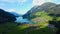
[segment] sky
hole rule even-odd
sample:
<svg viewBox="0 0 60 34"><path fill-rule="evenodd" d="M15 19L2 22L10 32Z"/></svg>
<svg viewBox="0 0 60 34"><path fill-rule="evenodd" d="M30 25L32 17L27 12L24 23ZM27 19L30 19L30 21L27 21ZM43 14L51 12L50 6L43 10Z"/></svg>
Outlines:
<svg viewBox="0 0 60 34"><path fill-rule="evenodd" d="M0 0L0 9L2 9L9 12L15 12L19 14L24 14L28 11L34 6L39 5L41 5L46 2L52 2L58 4L60 4L60 0Z"/></svg>

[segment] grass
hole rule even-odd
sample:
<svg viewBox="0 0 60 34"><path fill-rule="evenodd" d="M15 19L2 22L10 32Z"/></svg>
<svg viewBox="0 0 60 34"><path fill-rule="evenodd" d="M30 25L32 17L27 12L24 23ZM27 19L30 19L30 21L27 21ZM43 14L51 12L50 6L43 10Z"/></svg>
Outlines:
<svg viewBox="0 0 60 34"><path fill-rule="evenodd" d="M60 17L59 18L58 16L57 21L60 21Z"/></svg>
<svg viewBox="0 0 60 34"><path fill-rule="evenodd" d="M6 23L6 24L0 25L0 34L55 34L55 32L53 32L51 28L49 28L46 26L47 23L40 23L41 25L35 24L36 26L33 25L33 24L24 24L24 25L19 25L18 27L15 23ZM36 28L39 28L39 29L36 29ZM36 27L35 29L34 27ZM32 26L33 26L33 27ZM38 27L39 26L39 27ZM41 28L40 28L41 27Z"/></svg>
<svg viewBox="0 0 60 34"><path fill-rule="evenodd" d="M30 31L30 34L55 34L52 30L46 27L44 28L40 28L42 29Z"/></svg>

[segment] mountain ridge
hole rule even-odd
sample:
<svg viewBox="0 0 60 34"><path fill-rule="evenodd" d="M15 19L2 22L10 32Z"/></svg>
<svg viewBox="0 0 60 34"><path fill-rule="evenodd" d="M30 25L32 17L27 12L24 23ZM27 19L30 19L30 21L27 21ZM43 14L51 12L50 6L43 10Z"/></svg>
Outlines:
<svg viewBox="0 0 60 34"><path fill-rule="evenodd" d="M0 9L0 25L1 23L10 22L14 22L16 19L15 15L14 15L10 13L5 11L6 10Z"/></svg>
<svg viewBox="0 0 60 34"><path fill-rule="evenodd" d="M31 16L32 14L37 12L38 11L46 11L46 12L51 8L56 6L57 4L49 2L47 2L39 6L35 6L24 15L22 16L25 18L27 18Z"/></svg>

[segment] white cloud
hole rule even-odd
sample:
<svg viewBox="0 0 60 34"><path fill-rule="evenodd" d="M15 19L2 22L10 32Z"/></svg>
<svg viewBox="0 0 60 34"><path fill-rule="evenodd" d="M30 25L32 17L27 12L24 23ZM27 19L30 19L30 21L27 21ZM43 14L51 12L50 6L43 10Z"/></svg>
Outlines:
<svg viewBox="0 0 60 34"><path fill-rule="evenodd" d="M25 9L24 10L20 10L19 12L16 13L23 14L24 14L28 11Z"/></svg>
<svg viewBox="0 0 60 34"><path fill-rule="evenodd" d="M34 5L40 5L46 2L52 2L56 3L53 1L57 1L55 0L33 0L33 1L32 5L36 6Z"/></svg>
<svg viewBox="0 0 60 34"><path fill-rule="evenodd" d="M60 2L56 3L59 4L60 4Z"/></svg>
<svg viewBox="0 0 60 34"><path fill-rule="evenodd" d="M27 12L26 9L25 9L21 11L22 10L18 11L16 9L10 8L9 9L5 9L5 11L10 12L15 12L19 14L23 14L22 15L26 13Z"/></svg>
<svg viewBox="0 0 60 34"><path fill-rule="evenodd" d="M13 9L9 9L11 13L12 12L15 12L17 10Z"/></svg>
<svg viewBox="0 0 60 34"><path fill-rule="evenodd" d="M16 10L11 8L9 9L8 9L5 11L12 12L16 12Z"/></svg>
<svg viewBox="0 0 60 34"><path fill-rule="evenodd" d="M52 2L54 0L46 0L46 2Z"/></svg>
<svg viewBox="0 0 60 34"><path fill-rule="evenodd" d="M33 5L40 5L44 3L46 1L42 0L33 0Z"/></svg>

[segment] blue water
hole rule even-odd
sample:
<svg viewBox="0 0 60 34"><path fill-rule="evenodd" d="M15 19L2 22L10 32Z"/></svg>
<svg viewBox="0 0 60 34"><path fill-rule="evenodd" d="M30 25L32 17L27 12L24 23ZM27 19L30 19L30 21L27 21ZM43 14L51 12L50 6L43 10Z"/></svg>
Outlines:
<svg viewBox="0 0 60 34"><path fill-rule="evenodd" d="M26 18L27 19L23 19L23 17L19 17L15 18L18 19L14 22L23 23L30 23L30 21Z"/></svg>
<svg viewBox="0 0 60 34"><path fill-rule="evenodd" d="M15 19L18 19L14 22L21 23L32 24L36 24L32 21L27 19L28 18L23 19L23 17L18 17Z"/></svg>

